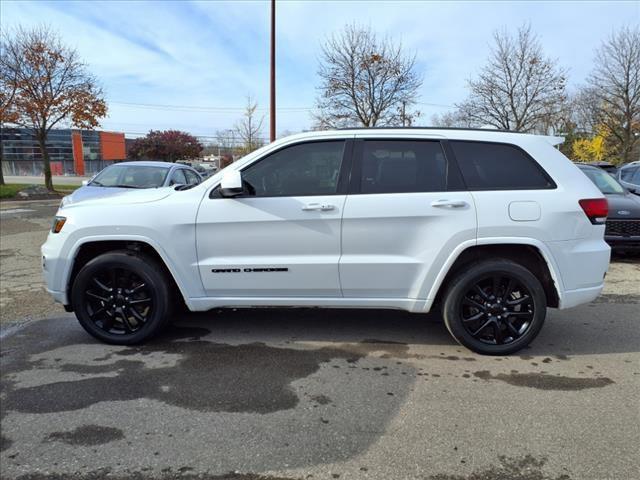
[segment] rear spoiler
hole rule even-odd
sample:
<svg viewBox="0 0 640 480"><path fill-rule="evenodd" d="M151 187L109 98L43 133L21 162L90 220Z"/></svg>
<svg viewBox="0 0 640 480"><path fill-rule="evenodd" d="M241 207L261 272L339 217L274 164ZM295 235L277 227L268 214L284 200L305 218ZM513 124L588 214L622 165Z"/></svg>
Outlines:
<svg viewBox="0 0 640 480"><path fill-rule="evenodd" d="M555 147L565 142L565 137L557 136L540 136L543 138L550 144Z"/></svg>

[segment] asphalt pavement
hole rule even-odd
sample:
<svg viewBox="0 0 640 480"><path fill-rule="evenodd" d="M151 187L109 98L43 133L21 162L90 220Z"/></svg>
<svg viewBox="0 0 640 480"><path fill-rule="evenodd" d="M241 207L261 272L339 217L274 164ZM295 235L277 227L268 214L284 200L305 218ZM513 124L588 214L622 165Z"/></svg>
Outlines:
<svg viewBox="0 0 640 480"><path fill-rule="evenodd" d="M0 345L0 478L5 479L212 479L223 480L336 479L527 480L640 480L640 298L634 278L640 266L632 260L613 265L623 269L605 295L591 304L565 311L551 310L539 338L521 354L507 357L481 357L454 343L438 317L377 310L274 309L213 311L205 314L180 314L165 334L147 345L135 347L107 346L92 339L80 327L73 315L34 304L39 310L25 317L43 287L37 281L35 245L41 243L54 205L34 203L0 209L3 296L17 321L3 321ZM20 208L31 211L5 213Z"/></svg>

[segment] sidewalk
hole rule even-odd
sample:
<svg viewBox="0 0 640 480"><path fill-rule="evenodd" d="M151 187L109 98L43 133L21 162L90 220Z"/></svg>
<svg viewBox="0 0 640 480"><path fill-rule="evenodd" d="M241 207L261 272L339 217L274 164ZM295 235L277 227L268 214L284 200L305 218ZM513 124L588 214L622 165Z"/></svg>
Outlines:
<svg viewBox="0 0 640 480"><path fill-rule="evenodd" d="M4 176L5 183L10 184L44 184L44 176L8 176ZM89 180L90 177L70 176L53 176L53 185L80 185L83 180Z"/></svg>

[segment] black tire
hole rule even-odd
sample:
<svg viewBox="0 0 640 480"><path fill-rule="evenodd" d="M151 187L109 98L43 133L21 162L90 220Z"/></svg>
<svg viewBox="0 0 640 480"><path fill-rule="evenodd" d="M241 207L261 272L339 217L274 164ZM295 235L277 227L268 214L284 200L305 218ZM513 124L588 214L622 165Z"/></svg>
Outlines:
<svg viewBox="0 0 640 480"><path fill-rule="evenodd" d="M144 342L160 332L168 322L170 311L171 297L166 276L163 270L154 259L137 252L123 250L103 254L91 260L80 270L74 281L71 292L71 300L77 318L82 326L89 334L106 343L121 345L130 345Z"/></svg>
<svg viewBox="0 0 640 480"><path fill-rule="evenodd" d="M442 310L446 327L458 342L476 353L487 355L505 355L514 353L529 345L538 334L544 323L547 305L545 292L539 280L527 269L521 265L511 261L502 259L492 259L479 262L466 267L452 279L446 292Z"/></svg>

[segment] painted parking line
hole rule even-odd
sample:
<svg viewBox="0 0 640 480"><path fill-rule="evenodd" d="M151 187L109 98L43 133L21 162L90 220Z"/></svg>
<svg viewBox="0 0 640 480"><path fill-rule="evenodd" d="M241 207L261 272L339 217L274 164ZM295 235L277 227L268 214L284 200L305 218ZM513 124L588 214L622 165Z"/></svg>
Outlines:
<svg viewBox="0 0 640 480"><path fill-rule="evenodd" d="M0 210L0 215L10 214L14 214L32 212L36 210L30 209L25 209L17 208L15 209L4 209Z"/></svg>

